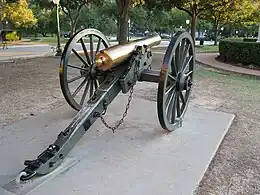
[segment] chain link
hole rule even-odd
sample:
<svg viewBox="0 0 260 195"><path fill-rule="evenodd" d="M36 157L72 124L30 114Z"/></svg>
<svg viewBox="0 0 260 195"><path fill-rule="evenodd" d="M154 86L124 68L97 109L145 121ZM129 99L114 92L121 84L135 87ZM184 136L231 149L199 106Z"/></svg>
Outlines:
<svg viewBox="0 0 260 195"><path fill-rule="evenodd" d="M113 133L115 133L115 130L123 123L126 116L130 107L130 104L133 97L134 85L133 83L130 89L130 92L127 103L125 110L122 117L119 121L115 126L110 126L105 120L102 115L104 115L106 113L107 107L105 107L104 113L100 115L99 116L102 122L108 129L112 130ZM137 62L139 61L133 60L133 63L130 63L132 67L133 65L135 66L134 75L134 79L137 79L138 77L138 69Z"/></svg>
<svg viewBox="0 0 260 195"><path fill-rule="evenodd" d="M112 130L113 133L115 133L115 130L123 123L128 111L130 107L131 99L132 101L133 89L133 85L130 89L130 95L129 95L127 104L124 112L122 117L119 121L115 126L110 126L105 120L101 114L100 117L100 118L102 122L107 128Z"/></svg>

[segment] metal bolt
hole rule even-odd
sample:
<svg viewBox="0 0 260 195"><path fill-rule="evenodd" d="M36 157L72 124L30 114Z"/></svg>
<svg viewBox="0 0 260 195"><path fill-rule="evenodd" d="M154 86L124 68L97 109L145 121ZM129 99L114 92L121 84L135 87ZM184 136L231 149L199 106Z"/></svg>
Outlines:
<svg viewBox="0 0 260 195"><path fill-rule="evenodd" d="M192 81L190 80L189 79L188 84L189 87L193 85Z"/></svg>
<svg viewBox="0 0 260 195"><path fill-rule="evenodd" d="M96 111L93 115L93 117L99 117L101 115L97 112Z"/></svg>
<svg viewBox="0 0 260 195"><path fill-rule="evenodd" d="M49 167L53 167L54 166L54 162L50 162L49 165Z"/></svg>

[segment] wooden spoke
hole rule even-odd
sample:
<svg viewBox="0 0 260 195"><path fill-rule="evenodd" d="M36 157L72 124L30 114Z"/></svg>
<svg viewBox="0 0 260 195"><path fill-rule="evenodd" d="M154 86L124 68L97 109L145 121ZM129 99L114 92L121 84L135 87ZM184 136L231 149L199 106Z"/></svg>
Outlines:
<svg viewBox="0 0 260 195"><path fill-rule="evenodd" d="M182 63L181 67L182 67L181 71L185 70L184 69L184 67L186 64L187 58L186 60L190 46L190 44L188 43L186 43L186 47L184 49L182 57Z"/></svg>
<svg viewBox="0 0 260 195"><path fill-rule="evenodd" d="M100 48L101 40L100 38L99 38L96 50L95 55L96 55Z"/></svg>
<svg viewBox="0 0 260 195"><path fill-rule="evenodd" d="M88 79L87 84L84 91L81 99L80 104L82 106L86 97L87 91L88 93L89 85L91 80L89 80Z"/></svg>
<svg viewBox="0 0 260 195"><path fill-rule="evenodd" d="M170 74L168 74L168 76L172 82L175 82L176 80L177 79Z"/></svg>
<svg viewBox="0 0 260 195"><path fill-rule="evenodd" d="M180 92L180 98L183 104L186 104L186 101L184 97L182 92Z"/></svg>
<svg viewBox="0 0 260 195"><path fill-rule="evenodd" d="M183 64L184 56L186 44L186 39L182 39L180 43L179 50L179 54L178 58L179 62L178 65L178 73L182 72L182 68Z"/></svg>
<svg viewBox="0 0 260 195"><path fill-rule="evenodd" d="M89 65L89 67L91 63L92 64L87 51L85 44L82 38L80 40L82 47L84 51L85 56L87 60L87 62Z"/></svg>
<svg viewBox="0 0 260 195"><path fill-rule="evenodd" d="M170 86L168 89L166 89L165 95L169 95L167 94L172 93L175 87L175 85Z"/></svg>
<svg viewBox="0 0 260 195"><path fill-rule="evenodd" d="M193 57L194 56L189 56L189 57L185 59L185 63L184 63L182 72L185 73L187 70Z"/></svg>
<svg viewBox="0 0 260 195"><path fill-rule="evenodd" d="M90 43L90 52L91 58L91 62L92 64L94 60L93 47L93 40L92 35L89 35Z"/></svg>
<svg viewBox="0 0 260 195"><path fill-rule="evenodd" d="M172 123L176 122L175 121L176 115L176 95L175 93L174 99L172 104L173 104L171 112L171 117L169 118L169 122Z"/></svg>
<svg viewBox="0 0 260 195"><path fill-rule="evenodd" d="M85 84L87 81L86 77L83 81L77 88L72 95L74 97L77 95L80 90L81 88L82 90L82 88Z"/></svg>
<svg viewBox="0 0 260 195"><path fill-rule="evenodd" d="M75 49L72 49L73 53L77 56L86 67L88 66L88 63L79 55Z"/></svg>
<svg viewBox="0 0 260 195"><path fill-rule="evenodd" d="M187 73L184 74L187 76L188 76L192 74L194 72L192 70Z"/></svg>
<svg viewBox="0 0 260 195"><path fill-rule="evenodd" d="M181 116L181 109L180 104L180 100L179 93L180 95L179 91L177 94L176 92L176 101L177 99L176 103L177 115L177 117L179 117Z"/></svg>
<svg viewBox="0 0 260 195"><path fill-rule="evenodd" d="M73 82L80 79L81 78L85 77L87 75L80 75L78 76L73 78L67 81L69 83Z"/></svg>
<svg viewBox="0 0 260 195"><path fill-rule="evenodd" d="M96 90L99 86L98 80L94 80L94 89Z"/></svg>
<svg viewBox="0 0 260 195"><path fill-rule="evenodd" d="M94 91L93 87L94 89L94 84L92 79L90 85L90 89L89 98L93 97L92 96Z"/></svg>
<svg viewBox="0 0 260 195"><path fill-rule="evenodd" d="M175 97L176 93L169 94L170 98L169 99L167 103L166 101L166 110L168 120L170 118L171 118L172 113L172 109L174 108L175 101Z"/></svg>
<svg viewBox="0 0 260 195"><path fill-rule="evenodd" d="M88 69L79 67L72 65L67 64L69 65L66 66L73 68L85 71L88 71Z"/></svg>
<svg viewBox="0 0 260 195"><path fill-rule="evenodd" d="M170 72L175 76L177 76L177 66L175 58L175 54L174 53L171 63L171 68L170 66L171 70Z"/></svg>
<svg viewBox="0 0 260 195"><path fill-rule="evenodd" d="M175 57L176 71L177 75L178 74L180 69L180 62L181 64L180 59L181 61L180 56L180 45L178 45L175 52Z"/></svg>

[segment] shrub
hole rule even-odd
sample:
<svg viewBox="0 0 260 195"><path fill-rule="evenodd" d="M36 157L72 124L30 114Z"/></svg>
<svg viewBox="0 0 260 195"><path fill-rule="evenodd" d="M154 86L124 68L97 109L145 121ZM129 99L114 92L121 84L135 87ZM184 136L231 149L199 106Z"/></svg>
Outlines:
<svg viewBox="0 0 260 195"><path fill-rule="evenodd" d="M220 40L219 45L220 60L221 59L225 61L225 62L229 62L240 63L244 65L253 65L259 67L260 67L260 43L254 42L245 42L245 41L222 39L224 40Z"/></svg>
<svg viewBox="0 0 260 195"><path fill-rule="evenodd" d="M17 32L15 31L11 31L13 32L8 32L6 35L6 40L9 41L16 41L20 39L20 38Z"/></svg>
<svg viewBox="0 0 260 195"><path fill-rule="evenodd" d="M256 42L257 40L257 38L244 38L243 41L248 42Z"/></svg>

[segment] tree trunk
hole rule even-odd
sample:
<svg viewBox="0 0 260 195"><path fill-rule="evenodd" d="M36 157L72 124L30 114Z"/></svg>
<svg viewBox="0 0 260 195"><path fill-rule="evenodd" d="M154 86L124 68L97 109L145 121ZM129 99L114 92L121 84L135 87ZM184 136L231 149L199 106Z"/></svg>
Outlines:
<svg viewBox="0 0 260 195"><path fill-rule="evenodd" d="M195 43L196 35L196 26L197 18L195 10L192 11L191 26L191 35Z"/></svg>
<svg viewBox="0 0 260 195"><path fill-rule="evenodd" d="M119 38L119 17L117 20L116 26L117 24L117 28L116 39L118 42Z"/></svg>
<svg viewBox="0 0 260 195"><path fill-rule="evenodd" d="M128 32L128 13L130 8L131 0L116 0L117 6L118 6L119 16L119 39L118 37L119 44L125 43L127 42Z"/></svg>
<svg viewBox="0 0 260 195"><path fill-rule="evenodd" d="M71 21L71 26L70 37L71 37L75 34L76 30L76 22Z"/></svg>
<svg viewBox="0 0 260 195"><path fill-rule="evenodd" d="M217 45L218 29L218 24L214 24L214 45Z"/></svg>
<svg viewBox="0 0 260 195"><path fill-rule="evenodd" d="M128 42L127 41L128 35L128 15L124 17L120 17L119 22L120 23L119 26L119 44L124 43Z"/></svg>
<svg viewBox="0 0 260 195"><path fill-rule="evenodd" d="M0 31L3 30L2 16L3 3L2 0L0 0Z"/></svg>
<svg viewBox="0 0 260 195"><path fill-rule="evenodd" d="M45 32L40 32L40 34L44 37L48 36L47 35L47 33Z"/></svg>

